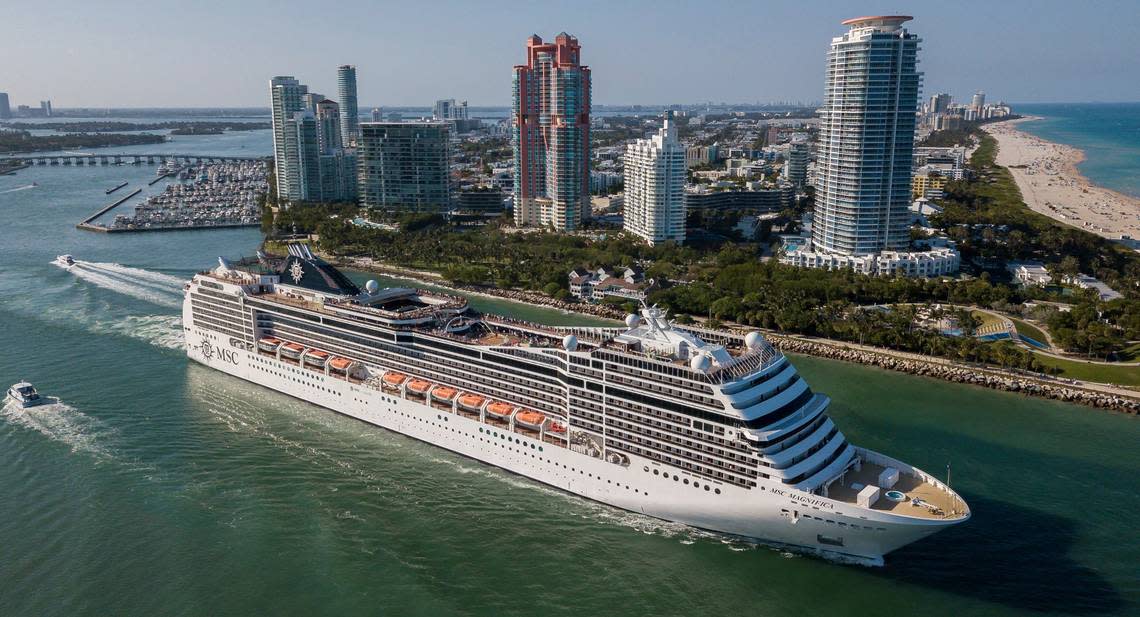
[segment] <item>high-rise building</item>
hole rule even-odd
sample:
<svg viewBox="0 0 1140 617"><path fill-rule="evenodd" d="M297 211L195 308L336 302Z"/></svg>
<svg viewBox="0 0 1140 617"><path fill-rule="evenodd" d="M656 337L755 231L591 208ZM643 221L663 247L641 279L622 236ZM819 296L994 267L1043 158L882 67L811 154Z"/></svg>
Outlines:
<svg viewBox="0 0 1140 617"><path fill-rule="evenodd" d="M354 145L359 135L359 108L357 96L356 66L348 65L340 65L337 72L338 80L338 95L341 108L341 125L342 143L347 147Z"/></svg>
<svg viewBox="0 0 1140 617"><path fill-rule="evenodd" d="M40 102L40 107L43 117L52 117L52 104L50 100L45 100Z"/></svg>
<svg viewBox="0 0 1140 617"><path fill-rule="evenodd" d="M276 181L278 198L285 200L301 199L301 173L296 140L296 126L292 124L295 114L304 110L304 95L308 94L308 88L292 76L278 76L271 79L271 104ZM293 135L291 149L287 136Z"/></svg>
<svg viewBox="0 0 1140 617"><path fill-rule="evenodd" d="M302 108L315 114L317 113L317 105L322 101L327 100L324 95L316 93L308 93L301 96L302 104Z"/></svg>
<svg viewBox="0 0 1140 617"><path fill-rule="evenodd" d="M313 110L316 117L319 148L322 154L326 154L342 148L341 121L339 106L335 101L324 99L316 103Z"/></svg>
<svg viewBox="0 0 1140 617"><path fill-rule="evenodd" d="M563 32L556 36L554 43L544 43L537 34L527 39L527 64L515 66L512 88L512 138L514 154L514 213L516 226L548 226L561 231L578 230L589 207L589 177L591 76L589 68L581 64L580 47L577 39Z"/></svg>
<svg viewBox="0 0 1140 617"><path fill-rule="evenodd" d="M931 96L929 106L928 112L932 114L938 114L947 112L952 101L951 95L947 93L940 93Z"/></svg>
<svg viewBox="0 0 1140 617"><path fill-rule="evenodd" d="M807 168L810 157L810 151L809 146L806 142L800 141L793 141L788 150L784 168L784 175L786 180L798 188L802 188L806 182L807 176Z"/></svg>
<svg viewBox="0 0 1140 617"><path fill-rule="evenodd" d="M320 151L316 116L310 110L303 110L294 113L292 117L286 120L285 145L285 171L290 180L288 190L283 196L291 201L323 201L324 197L321 191L320 160Z"/></svg>
<svg viewBox="0 0 1140 617"><path fill-rule="evenodd" d="M909 16L878 16L853 19L842 22L851 29L844 35L831 39L815 169L816 192L812 233L813 249L846 255L872 254L887 249L905 249L909 243L911 170L920 74L916 69L919 38L902 28Z"/></svg>
<svg viewBox="0 0 1140 617"><path fill-rule="evenodd" d="M8 94L0 91L0 120L6 120L11 118L11 109Z"/></svg>
<svg viewBox="0 0 1140 617"><path fill-rule="evenodd" d="M684 195L684 188L687 172L684 147L679 143L671 112L667 112L661 129L649 139L640 139L627 146L624 158L624 230L655 245L671 240L680 244L684 242L686 217Z"/></svg>
<svg viewBox="0 0 1140 617"><path fill-rule="evenodd" d="M383 120L381 108L377 107L373 107L371 111L371 122L379 122Z"/></svg>
<svg viewBox="0 0 1140 617"><path fill-rule="evenodd" d="M460 101L457 103L455 99L440 99L435 102L433 109L433 119L438 120L468 120L468 116L467 101Z"/></svg>
<svg viewBox="0 0 1140 617"><path fill-rule="evenodd" d="M984 108L985 104L985 93L979 90L972 96L971 106L975 112L979 112Z"/></svg>
<svg viewBox="0 0 1140 617"><path fill-rule="evenodd" d="M442 212L450 208L450 160L449 125L445 122L375 122L362 124L358 151L359 197L360 205L392 211L425 212Z"/></svg>

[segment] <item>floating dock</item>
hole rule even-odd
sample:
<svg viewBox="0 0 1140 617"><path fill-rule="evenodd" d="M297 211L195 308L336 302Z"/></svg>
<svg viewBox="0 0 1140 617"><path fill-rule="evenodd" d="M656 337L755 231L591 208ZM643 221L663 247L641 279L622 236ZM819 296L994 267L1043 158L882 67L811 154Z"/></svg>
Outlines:
<svg viewBox="0 0 1140 617"><path fill-rule="evenodd" d="M159 176L147 183L149 187L169 177L176 175L177 172L169 172Z"/></svg>
<svg viewBox="0 0 1140 617"><path fill-rule="evenodd" d="M77 228L92 231L99 231L103 232L108 231L106 227L95 225L92 222L118 206L142 192L142 188L137 188L129 194L101 209L77 225Z"/></svg>
<svg viewBox="0 0 1140 617"><path fill-rule="evenodd" d="M109 195L126 186L130 183L124 180L123 182L105 191L105 194Z"/></svg>

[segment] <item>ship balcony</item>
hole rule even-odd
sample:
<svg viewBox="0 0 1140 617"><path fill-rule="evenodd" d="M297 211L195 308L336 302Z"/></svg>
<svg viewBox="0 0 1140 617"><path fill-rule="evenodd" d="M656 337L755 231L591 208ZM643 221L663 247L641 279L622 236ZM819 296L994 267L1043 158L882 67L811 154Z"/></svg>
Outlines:
<svg viewBox="0 0 1140 617"><path fill-rule="evenodd" d="M959 495L941 481L918 469L874 452L857 447L857 455L861 462L858 468L850 467L825 489L826 496L832 500L858 506L858 494L865 486L878 486L881 474L890 467L899 471L897 480L891 487L880 487L880 495L870 506L869 510L921 519L959 521L967 519L970 515L969 507ZM888 498L888 493L896 492L902 495L894 495L895 499Z"/></svg>

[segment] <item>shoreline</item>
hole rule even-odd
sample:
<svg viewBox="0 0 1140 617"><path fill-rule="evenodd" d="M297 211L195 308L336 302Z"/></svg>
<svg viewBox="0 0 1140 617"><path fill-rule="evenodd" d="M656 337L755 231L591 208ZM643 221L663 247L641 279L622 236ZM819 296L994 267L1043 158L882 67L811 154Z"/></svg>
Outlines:
<svg viewBox="0 0 1140 617"><path fill-rule="evenodd" d="M959 363L949 359L930 357L887 349L798 335L784 334L761 328L746 328L760 331L771 344L782 352L794 353L870 366L953 383L975 386L1072 403L1140 416L1140 392L1134 393L1123 387L1072 380L1063 380L1032 373L1019 373ZM541 293L449 284L436 273L378 263L368 258L322 256L335 265L436 286L450 290L590 316L619 320L624 319L624 314L618 307L567 302L548 297ZM744 333L745 327L728 327L724 329Z"/></svg>
<svg viewBox="0 0 1140 617"><path fill-rule="evenodd" d="M1124 236L1140 239L1140 199L1093 183L1080 172L1079 165L1086 157L1085 152L1078 147L1046 140L1018 128L1019 123L1043 119L1039 116L1029 116L1017 119L985 124L981 128L996 140L998 147L996 163L1008 169L1015 180L1024 202L1031 210L1060 222L1111 240L1119 240Z"/></svg>

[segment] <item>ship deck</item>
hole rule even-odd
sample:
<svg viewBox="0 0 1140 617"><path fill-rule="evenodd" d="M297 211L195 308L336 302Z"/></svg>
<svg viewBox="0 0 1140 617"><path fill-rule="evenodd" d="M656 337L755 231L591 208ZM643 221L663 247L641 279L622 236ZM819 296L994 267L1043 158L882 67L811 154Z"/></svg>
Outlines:
<svg viewBox="0 0 1140 617"><path fill-rule="evenodd" d="M965 515L966 509L964 502L957 496L923 480L922 478L904 473L900 470L898 480L894 486L889 489L882 489L878 499L870 509L901 515L927 519L955 519ZM859 490L852 488L852 483L866 486L877 485L879 475L886 469L882 465L864 461L859 471L849 470L844 476L842 483L836 481L828 490L828 496L832 499L856 505ZM906 494L906 499L897 502L886 498L887 490L896 490ZM933 507L912 504L914 498L919 499Z"/></svg>

